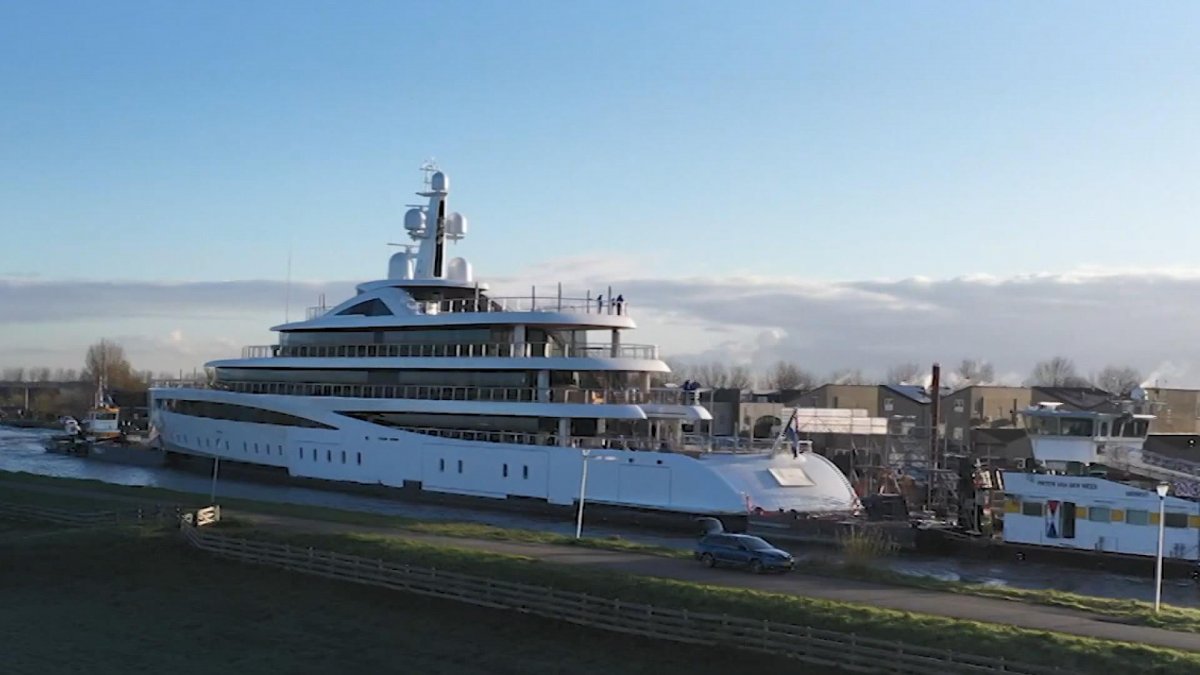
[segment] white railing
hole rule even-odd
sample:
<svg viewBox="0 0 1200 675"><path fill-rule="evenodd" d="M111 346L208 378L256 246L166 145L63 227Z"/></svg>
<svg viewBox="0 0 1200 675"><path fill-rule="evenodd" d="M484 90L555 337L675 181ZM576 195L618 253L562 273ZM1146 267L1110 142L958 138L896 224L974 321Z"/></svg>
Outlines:
<svg viewBox="0 0 1200 675"><path fill-rule="evenodd" d="M602 301L589 297L565 297L551 296L530 296L485 297L429 302L411 301L407 307L416 314L518 312L558 312L621 316L629 314L629 306L627 302ZM325 306L307 307L305 320L310 320L326 315L332 308Z"/></svg>
<svg viewBox="0 0 1200 675"><path fill-rule="evenodd" d="M703 435L687 434L677 441L640 436L569 436L566 445L573 448L666 452L696 455L703 454L760 454L772 451L773 441L758 441L730 442L726 439ZM559 446L559 436L551 432L535 433L404 426L396 426L397 430L459 440L526 445Z"/></svg>
<svg viewBox="0 0 1200 675"><path fill-rule="evenodd" d="M536 342L522 344L499 343L437 344L280 345L255 345L243 347L242 358L394 358L421 357L513 357L534 358L557 357L580 358L628 358L654 360L658 359L658 349L656 345L607 343L567 344Z"/></svg>
<svg viewBox="0 0 1200 675"><path fill-rule="evenodd" d="M151 388L208 388L208 384L206 380L196 379L165 379L161 380L153 380L150 385Z"/></svg>
<svg viewBox="0 0 1200 675"><path fill-rule="evenodd" d="M304 396L328 396L358 398L475 401L531 402L590 404L638 404L649 403L671 405L681 404L686 398L686 392L669 389L654 389L647 391L636 389L588 389L557 387L487 387L408 385L276 382L217 382L213 388L241 393Z"/></svg>

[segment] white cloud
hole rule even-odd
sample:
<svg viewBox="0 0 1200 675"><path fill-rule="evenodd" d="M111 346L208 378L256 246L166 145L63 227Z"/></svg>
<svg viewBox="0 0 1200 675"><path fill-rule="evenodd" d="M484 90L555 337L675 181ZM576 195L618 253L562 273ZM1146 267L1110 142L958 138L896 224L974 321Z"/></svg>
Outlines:
<svg viewBox="0 0 1200 675"><path fill-rule="evenodd" d="M1194 298L1200 297L1200 270L1083 270L1007 277L976 275L946 279L915 278L830 282L796 278L730 277L655 278L651 260L586 256L549 261L506 278L491 280L496 293L525 294L537 282L539 294L557 292L554 281L565 278L564 294L612 291L623 294L640 329L626 340L659 343L665 355L728 359L761 367L783 357L821 374L850 367L877 374L896 363L940 361L950 369L962 358L981 357L991 360L1004 379L1019 379L1037 360L1060 354L1073 358L1084 372L1093 372L1110 363L1138 366L1149 380L1176 386L1200 384L1200 375L1190 368L1191 355L1200 340L1200 321ZM264 341L265 327L281 321L286 288L282 282L253 280L162 284L138 282L86 282L0 278L0 306L5 309L0 341L5 358L17 365L72 365L79 360L84 345L100 337L125 334L129 351L164 368L191 368L201 360L237 354L241 344ZM322 292L333 302L353 294L353 281L321 284L297 283L291 289L293 319ZM76 332L77 339L47 345L31 336L48 331ZM139 330L122 329L135 319Z"/></svg>

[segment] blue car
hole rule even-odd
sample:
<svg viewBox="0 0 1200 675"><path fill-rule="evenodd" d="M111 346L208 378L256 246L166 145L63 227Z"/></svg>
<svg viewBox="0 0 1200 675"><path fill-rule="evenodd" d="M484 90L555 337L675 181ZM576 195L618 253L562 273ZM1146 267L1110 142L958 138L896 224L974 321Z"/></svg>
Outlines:
<svg viewBox="0 0 1200 675"><path fill-rule="evenodd" d="M744 567L755 573L771 571L785 572L794 568L794 559L792 555L775 547L761 538L742 534L713 533L701 537L694 551L694 557L708 567L723 565Z"/></svg>

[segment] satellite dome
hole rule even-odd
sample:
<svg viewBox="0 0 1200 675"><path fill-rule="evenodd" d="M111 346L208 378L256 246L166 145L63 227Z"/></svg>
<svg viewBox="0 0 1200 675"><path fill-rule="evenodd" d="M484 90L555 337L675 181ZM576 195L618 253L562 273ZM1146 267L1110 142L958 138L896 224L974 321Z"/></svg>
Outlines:
<svg viewBox="0 0 1200 675"><path fill-rule="evenodd" d="M453 239L461 239L466 235L468 224L467 219L461 214L457 212L451 212L446 219L445 232L447 236Z"/></svg>
<svg viewBox="0 0 1200 675"><path fill-rule="evenodd" d="M473 272L472 267L468 261L461 257L458 257L448 260L447 277L452 280L463 282L471 282L473 278Z"/></svg>
<svg viewBox="0 0 1200 675"><path fill-rule="evenodd" d="M426 226L426 217L424 211L419 208L412 208L407 211L405 215L404 224L405 228L411 232L423 231Z"/></svg>
<svg viewBox="0 0 1200 675"><path fill-rule="evenodd" d="M444 172L438 171L431 175L431 189L435 192L448 192L449 184L448 176Z"/></svg>
<svg viewBox="0 0 1200 675"><path fill-rule="evenodd" d="M388 274L388 279L394 280L413 279L415 270L415 258L409 251L403 251L392 255L389 261Z"/></svg>

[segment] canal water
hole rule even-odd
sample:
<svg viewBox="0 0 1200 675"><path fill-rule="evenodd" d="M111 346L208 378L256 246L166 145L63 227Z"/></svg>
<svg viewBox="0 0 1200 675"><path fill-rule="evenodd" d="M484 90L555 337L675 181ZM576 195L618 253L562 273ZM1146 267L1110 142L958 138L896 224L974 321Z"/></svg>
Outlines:
<svg viewBox="0 0 1200 675"><path fill-rule="evenodd" d="M1153 600L1153 579L1041 564L935 557L902 556L881 562L897 572L948 580L1031 589L1054 589L1101 597ZM503 527L574 534L574 522L522 514L425 504L325 490L218 478L218 496L326 507L409 517L417 519L480 523ZM174 468L128 466L44 452L42 444L52 431L0 427L0 470L72 478L93 479L115 484L158 487L207 495L211 486L210 477ZM678 548L691 548L694 538L659 534L630 527L585 524L585 536L619 536L623 539ZM1200 607L1200 586L1190 580L1164 580L1163 602L1183 606ZM836 555L826 548L813 551L796 550L802 568L804 556L830 558Z"/></svg>

